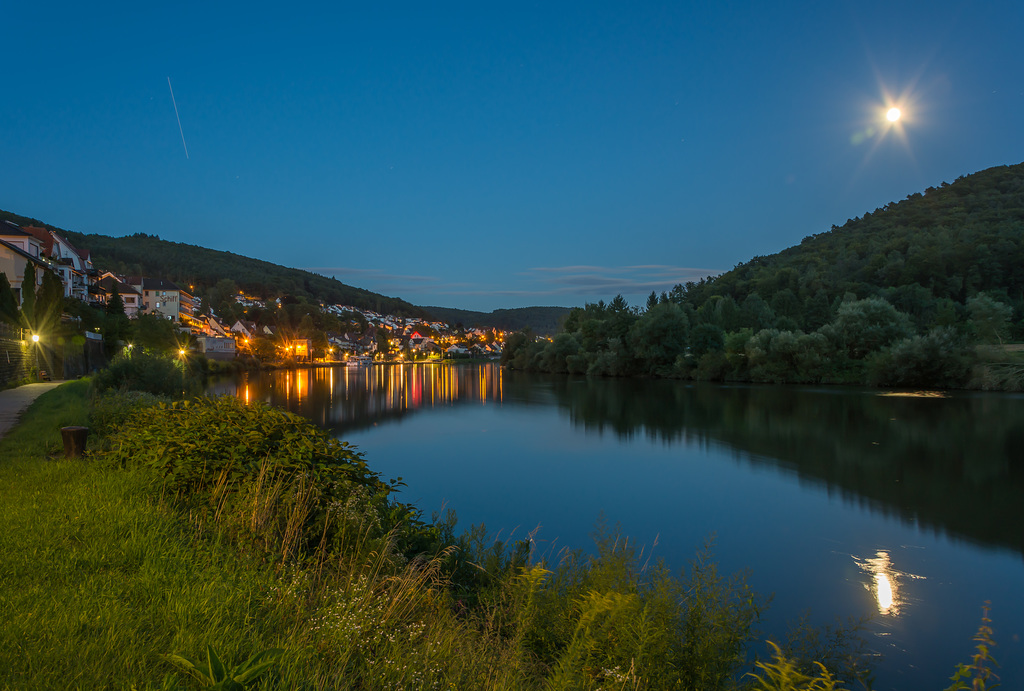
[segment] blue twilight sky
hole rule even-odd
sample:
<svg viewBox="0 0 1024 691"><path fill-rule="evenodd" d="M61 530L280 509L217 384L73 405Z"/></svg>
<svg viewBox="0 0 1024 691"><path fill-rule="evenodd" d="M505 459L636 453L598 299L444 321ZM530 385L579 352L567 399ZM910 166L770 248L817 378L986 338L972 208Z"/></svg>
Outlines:
<svg viewBox="0 0 1024 691"><path fill-rule="evenodd" d="M0 71L0 208L74 230L120 236L140 231L335 276L344 282L421 304L486 310L527 305L577 305L622 294L634 305L650 293L777 251L906 195L984 168L1024 161L1024 2L688 2L472 3L37 2L2 3L3 67ZM884 111L892 101L905 108L898 126L885 125Z"/></svg>

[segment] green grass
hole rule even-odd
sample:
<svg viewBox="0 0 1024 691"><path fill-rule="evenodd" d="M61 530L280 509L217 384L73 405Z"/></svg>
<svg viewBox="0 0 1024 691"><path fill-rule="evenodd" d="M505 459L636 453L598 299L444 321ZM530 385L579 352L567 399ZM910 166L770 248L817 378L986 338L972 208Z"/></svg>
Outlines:
<svg viewBox="0 0 1024 691"><path fill-rule="evenodd" d="M0 440L0 459L20 459L33 461L56 453L63 448L60 433L61 426L86 425L89 414L89 395L90 382L84 379L64 384L39 397L22 416L18 424ZM0 470L6 464L0 461Z"/></svg>
<svg viewBox="0 0 1024 691"><path fill-rule="evenodd" d="M215 530L202 530L154 493L151 474L113 469L89 459L63 459L59 426L87 422L87 384L69 384L39 398L0 446L0 522L0 688L25 689L158 687L174 668L160 656L173 653L200 658L209 644L230 666L266 649L285 648L285 660L260 685L284 688L401 688L413 684L427 688L468 687L512 688L500 681L515 670L515 664L498 665L502 648L455 618L438 588L438 562L414 563L396 572L380 556L368 555L368 563L343 559L327 568L306 569L296 564L266 563L267 555L245 554Z"/></svg>
<svg viewBox="0 0 1024 691"><path fill-rule="evenodd" d="M119 687L158 681L167 670L155 655L177 651L199 651L207 641L229 656L247 656L249 649L275 639L273 601L256 596L274 585L272 575L248 568L229 550L194 540L188 526L171 511L154 503L148 491L151 482L139 474L115 473L82 459L66 460L60 454L59 426L86 423L86 401L82 384L70 384L40 398L13 432L0 443L0 524L0 583L0 688L34 689Z"/></svg>
<svg viewBox="0 0 1024 691"><path fill-rule="evenodd" d="M742 688L755 684L753 648L760 645L755 626L762 603L739 579L719 576L713 562L701 555L679 576L647 563L631 544L612 533L599 538L596 555L567 554L529 564L520 545L501 545L476 530L455 538L449 525L436 526L443 538L434 551L411 556L394 544L361 538L313 545L298 553L282 551L272 537L246 534L268 530L261 517L282 486L265 483L265 466L254 467L226 500L225 485L212 480L186 497L169 491L152 463L132 470L105 462L104 448L116 443L122 456L134 439L151 453L162 437L116 436L90 439L91 457L63 459L59 427L89 422L89 384L76 381L41 396L0 446L0 689L199 688L200 681L181 672L183 655L209 671L208 648L230 669L267 650L284 649L279 663L247 687L273 689L574 689ZM279 504L283 524L315 514L303 503L311 492ZM760 671L784 670L788 679L823 670L779 657ZM135 397L108 408L108 422L146 400ZM763 673L760 688L802 688L783 681L772 687ZM211 405L212 424L224 422L225 411ZM228 417L250 434L244 416ZM322 520L327 535L331 511Z"/></svg>

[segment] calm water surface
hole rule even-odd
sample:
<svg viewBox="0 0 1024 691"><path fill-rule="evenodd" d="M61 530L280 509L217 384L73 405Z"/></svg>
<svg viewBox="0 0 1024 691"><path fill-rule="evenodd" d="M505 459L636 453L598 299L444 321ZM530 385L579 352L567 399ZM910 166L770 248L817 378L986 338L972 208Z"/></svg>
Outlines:
<svg viewBox="0 0 1024 691"><path fill-rule="evenodd" d="M969 660L984 601L990 600L1003 688L1024 690L1024 396L1003 394L953 394L944 398L849 389L696 385L664 381L627 381L545 377L504 372L494 365L431 365L280 371L215 383L209 389L290 409L356 445L385 478L402 476L404 497L429 515L446 508L455 509L463 526L484 522L493 535L519 537L533 532L538 551L588 547L596 523L602 518L674 566L683 566L708 539L723 571L750 569L750 582L761 594L775 594L764 625L769 636L783 631L788 622L807 610L816 624L869 615L868 644L878 653L876 689L945 689L956 662Z"/></svg>

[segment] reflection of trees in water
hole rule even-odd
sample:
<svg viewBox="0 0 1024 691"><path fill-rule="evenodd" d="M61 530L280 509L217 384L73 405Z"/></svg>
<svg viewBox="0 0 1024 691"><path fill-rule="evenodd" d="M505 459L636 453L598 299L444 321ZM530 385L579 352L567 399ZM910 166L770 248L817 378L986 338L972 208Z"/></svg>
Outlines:
<svg viewBox="0 0 1024 691"><path fill-rule="evenodd" d="M954 395L948 398L886 397L863 391L782 387L691 385L678 382L563 379L548 381L560 405L568 409L573 423L588 430L611 431L625 439L640 434L670 443L688 442L724 444L741 452L753 464L772 464L796 470L800 477L841 491L844 498L885 514L978 541L1024 550L1024 456L1024 432L1020 412L1022 399L1001 395Z"/></svg>
<svg viewBox="0 0 1024 691"><path fill-rule="evenodd" d="M945 398L882 397L869 392L837 388L696 385L664 380L614 380L507 373L492 365L416 365L406 366L281 371L251 375L218 391L290 409L338 435L403 417L423 408L462 405L557 405L566 410L573 424L591 433L609 432L628 440L642 435L662 442L728 446L751 464L770 464L795 470L803 481L816 482L871 510L977 541L1024 550L1024 456L1024 430L1019 412L1024 400L1003 394L955 395Z"/></svg>

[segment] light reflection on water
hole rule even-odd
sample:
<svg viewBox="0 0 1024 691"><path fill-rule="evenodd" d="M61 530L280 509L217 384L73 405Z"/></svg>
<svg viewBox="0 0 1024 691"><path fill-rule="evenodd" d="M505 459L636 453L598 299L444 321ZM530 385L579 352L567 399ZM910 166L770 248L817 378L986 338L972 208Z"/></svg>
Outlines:
<svg viewBox="0 0 1024 691"><path fill-rule="evenodd" d="M979 394L888 396L861 390L689 385L680 382L604 380L525 376L488 365L429 364L280 371L214 384L210 390L285 407L360 446L379 473L406 478L404 496L429 514L446 503L458 511L463 525L485 521L495 532L544 525L540 538L583 549L599 511L624 524L627 534L642 543L661 533L657 549L674 567L684 564L711 532L718 534L714 552L726 572L750 566L758 591L775 594L770 616L812 608L820 623L870 614L874 647L883 654L876 690L943 688L956 662L968 660L982 602L991 598L1005 688L1024 688L1024 608L1018 586L1024 579L1024 466L1008 450L1024 448L1020 398Z"/></svg>
<svg viewBox="0 0 1024 691"><path fill-rule="evenodd" d="M908 600L904 591L905 581L913 579L922 579L926 577L899 571L893 566L890 556L890 552L886 550L877 550L875 557L867 558L853 557L854 562L867 578L863 585L872 595L876 603L880 614L893 617L899 616L903 607L907 605Z"/></svg>
<svg viewBox="0 0 1024 691"><path fill-rule="evenodd" d="M443 363L404 364L351 367L322 367L310 369L285 370L247 375L237 380L226 379L211 383L206 392L216 395L235 395L248 402L257 400L302 414L322 426L338 431L361 427L381 419L394 419L417 410L443 406L474 404L478 405L501 404L504 396L503 369L485 364L455 366Z"/></svg>

